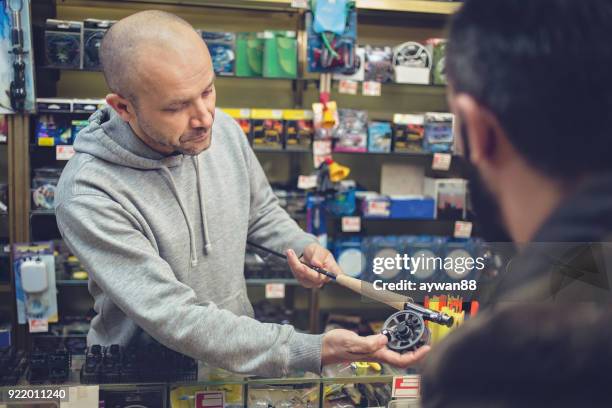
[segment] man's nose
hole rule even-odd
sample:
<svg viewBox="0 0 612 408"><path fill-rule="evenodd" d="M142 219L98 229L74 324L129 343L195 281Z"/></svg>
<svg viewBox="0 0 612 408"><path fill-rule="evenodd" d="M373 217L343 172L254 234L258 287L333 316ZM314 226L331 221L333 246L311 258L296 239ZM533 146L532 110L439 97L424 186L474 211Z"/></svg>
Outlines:
<svg viewBox="0 0 612 408"><path fill-rule="evenodd" d="M206 105L203 100L198 100L195 104L190 123L191 128L210 128L212 125L212 114L208 110Z"/></svg>

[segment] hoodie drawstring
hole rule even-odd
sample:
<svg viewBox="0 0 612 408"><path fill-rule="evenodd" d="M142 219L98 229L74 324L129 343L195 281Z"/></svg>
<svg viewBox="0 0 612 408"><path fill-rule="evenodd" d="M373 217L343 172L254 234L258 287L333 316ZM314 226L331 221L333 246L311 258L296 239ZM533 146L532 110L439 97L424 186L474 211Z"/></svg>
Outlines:
<svg viewBox="0 0 612 408"><path fill-rule="evenodd" d="M195 167L196 172L197 184L197 188L200 206L200 211L201 215L204 245L204 249L207 255L212 248L211 242L210 244L209 240L209 234L206 217L206 208L203 191L202 184L202 179L200 173L199 163L198 156L191 156Z"/></svg>
<svg viewBox="0 0 612 408"><path fill-rule="evenodd" d="M191 266L193 267L197 265L197 252L195 244L195 236L193 227L190 221L184 204L179 194L173 177L168 167L162 166L161 169L166 176L170 184L172 191L176 198L185 220L188 228L190 243L190 258ZM213 247L209 241L209 233L206 220L206 216L205 201L203 195L202 184L198 160L196 156L192 156L192 161L194 165L196 173L198 198L202 225L204 246L204 251L207 255Z"/></svg>
<svg viewBox="0 0 612 408"><path fill-rule="evenodd" d="M163 166L162 165L161 169L168 179L171 187L172 191L176 198L180 208L184 216L187 226L189 234L190 244L190 258L191 266L193 267L197 265L197 257L195 243L195 238L193 228L189 220L189 218L183 202L179 194L175 183L171 173L167 167Z"/></svg>

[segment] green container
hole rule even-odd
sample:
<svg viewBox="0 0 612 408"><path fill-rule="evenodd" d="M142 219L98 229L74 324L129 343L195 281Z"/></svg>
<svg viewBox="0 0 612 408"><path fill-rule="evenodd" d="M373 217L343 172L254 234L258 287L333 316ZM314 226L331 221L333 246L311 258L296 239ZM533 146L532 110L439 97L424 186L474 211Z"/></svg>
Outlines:
<svg viewBox="0 0 612 408"><path fill-rule="evenodd" d="M446 70L446 51L447 41L443 39L435 39L430 41L430 50L432 54L433 58L433 68L432 72L433 80L433 84L438 85L447 85Z"/></svg>
<svg viewBox="0 0 612 408"><path fill-rule="evenodd" d="M297 78L297 42L296 33L292 31L266 31L264 34L264 53L263 76L273 78Z"/></svg>
<svg viewBox="0 0 612 408"><path fill-rule="evenodd" d="M236 76L245 77L261 77L263 73L263 69L264 41L262 33L238 33L236 40Z"/></svg>

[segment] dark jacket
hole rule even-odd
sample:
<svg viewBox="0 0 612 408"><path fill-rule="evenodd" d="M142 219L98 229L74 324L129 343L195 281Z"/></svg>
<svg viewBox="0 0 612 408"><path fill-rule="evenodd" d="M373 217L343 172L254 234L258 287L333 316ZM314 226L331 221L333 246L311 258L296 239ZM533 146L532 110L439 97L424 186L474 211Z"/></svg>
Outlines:
<svg viewBox="0 0 612 408"><path fill-rule="evenodd" d="M467 323L434 348L427 359L422 375L423 407L598 406L612 406L612 387L605 383L612 368L612 197L612 175L602 175L585 181L553 214L542 226L532 242L513 259L489 292L488 307L480 316Z"/></svg>

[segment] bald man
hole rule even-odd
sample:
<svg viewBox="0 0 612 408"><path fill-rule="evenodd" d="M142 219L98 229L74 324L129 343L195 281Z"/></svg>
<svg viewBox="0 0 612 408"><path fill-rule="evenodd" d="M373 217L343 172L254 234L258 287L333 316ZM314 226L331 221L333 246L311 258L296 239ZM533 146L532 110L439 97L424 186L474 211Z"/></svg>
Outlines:
<svg viewBox="0 0 612 408"><path fill-rule="evenodd" d="M300 264L295 253L301 253L305 262L341 273L332 255L307 234L281 209L249 144L237 123L215 107L216 94L211 57L203 41L189 24L172 14L147 10L128 17L115 24L106 35L100 49L105 78L111 93L105 98L109 106L93 114L89 126L79 133L74 146L76 152L62 174L55 200L58 225L65 241L89 272L89 288L97 314L92 321L87 344L130 344L151 337L170 348L210 364L236 372L277 376L300 370L319 372L323 364L357 360L376 360L404 367L422 358L428 349L401 355L386 349L386 336L379 335L362 338L350 331L336 330L320 335L301 334L289 325L262 324L253 319L243 272L246 239L287 253L292 272L304 287L319 287L325 282L320 275Z"/></svg>

